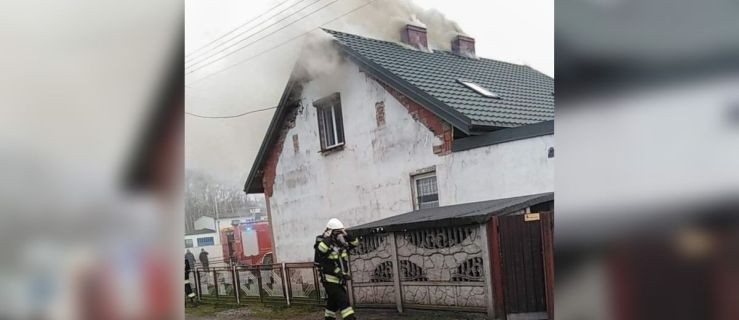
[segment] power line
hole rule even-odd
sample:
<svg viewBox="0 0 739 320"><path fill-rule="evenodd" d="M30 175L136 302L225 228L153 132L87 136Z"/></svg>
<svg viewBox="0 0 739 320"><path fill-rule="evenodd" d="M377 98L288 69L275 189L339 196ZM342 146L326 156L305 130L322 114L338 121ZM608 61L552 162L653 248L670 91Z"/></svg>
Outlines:
<svg viewBox="0 0 739 320"><path fill-rule="evenodd" d="M187 87L206 79L233 67L242 63L250 60L265 53L275 49L284 45L298 38L299 38L312 31L316 29L315 28L291 38L286 41L262 51L245 59L240 61L235 64L207 75L203 77L193 81L185 85Z"/></svg>
<svg viewBox="0 0 739 320"><path fill-rule="evenodd" d="M224 99L215 98L211 97L207 97L193 94L189 92L185 92L186 99L192 98L205 100L209 102L212 102L222 104L232 104L232 101L228 101Z"/></svg>
<svg viewBox="0 0 739 320"><path fill-rule="evenodd" d="M322 0L316 0L297 10L275 22L251 34L246 37L235 42L231 44L217 52L213 53L201 60L193 63L185 68L190 68L207 60L215 56L256 35L276 25L290 17L311 6L321 1ZM251 30L252 29L247 29L236 36L220 44L222 45L230 41L235 39L239 36ZM293 5L295 5L305 0L300 0ZM268 19L273 19L276 15L274 15ZM211 50L217 50L217 46ZM284 12L286 9L278 13L278 14ZM198 60L194 58L189 61ZM338 1L339 0L335 0L331 3ZM239 51L239 49L233 52ZM295 21L299 21L299 19ZM289 9L290 7L286 8Z"/></svg>
<svg viewBox="0 0 739 320"><path fill-rule="evenodd" d="M254 110L235 115L225 116L207 116L193 113L189 112L184 112L188 115L197 117L201 118L214 119L220 119L235 118L247 115L254 113L265 111L277 108L276 105L275 107L271 107Z"/></svg>
<svg viewBox="0 0 739 320"><path fill-rule="evenodd" d="M322 0L316 0L301 8L292 13L291 14L260 30L218 51L201 60L191 64L185 67L186 69L191 68L206 61L206 64L202 65L191 71L187 74L197 71L246 48L263 39L280 31L300 21L318 11L338 1L336 0L326 4L315 10L273 31L230 52L207 63L208 59L212 58L242 42L270 28L305 9L321 1Z"/></svg>
<svg viewBox="0 0 739 320"><path fill-rule="evenodd" d="M206 54L212 53L213 51L218 50L218 47L222 46L237 38L246 33L250 32L254 30L261 25L268 22L288 10L295 7L300 3L306 0L299 0L294 3L290 5L269 17L264 19L264 21L260 22L255 25L248 28L240 32L234 36L222 42L210 49L202 52L195 57L190 58L185 60L186 64L198 59ZM239 43L281 22L297 13L321 0L315 0L310 4L297 10L283 18L254 33L249 35L245 38L238 41L232 44L232 46ZM204 59L207 60L214 55L211 55L207 57ZM186 67L189 68L190 66Z"/></svg>
<svg viewBox="0 0 739 320"><path fill-rule="evenodd" d="M218 70L198 79L191 82L185 86L193 85L204 80L234 67L243 63L251 60L265 53L275 49L283 46L319 28L318 27L309 30L294 37L290 38L285 41L251 56L223 69ZM337 17L323 23L319 26L324 26L337 20L347 15L355 12L378 0L371 0L364 4Z"/></svg>
<svg viewBox="0 0 739 320"><path fill-rule="evenodd" d="M337 2L339 0L334 0L322 6L302 17L296 20L257 39L239 48L205 64L190 71L185 74L190 74L210 65L246 48L261 40L282 30L289 26L302 20L322 9L332 4Z"/></svg>
<svg viewBox="0 0 739 320"><path fill-rule="evenodd" d="M264 12L255 16L255 17L244 23L231 30L219 37L215 39L193 51L185 55L186 58L207 47L217 41L225 37L244 26L256 20L267 13L285 3L290 0L285 0L275 5Z"/></svg>
<svg viewBox="0 0 739 320"><path fill-rule="evenodd" d="M270 21L271 19L275 18L286 11L296 6L306 0L299 0L294 3L253 26L240 32L234 36L203 52L195 57L185 60L186 64L198 59L206 54L211 53L216 50L221 46L226 44L242 35L255 29L259 26ZM241 39L220 51L190 65L185 68L189 68L198 63L205 61L223 51L245 40L250 38L259 33L283 21L287 18L322 0L316 0L308 5L297 10L285 17L265 27L260 30L249 35L245 38Z"/></svg>

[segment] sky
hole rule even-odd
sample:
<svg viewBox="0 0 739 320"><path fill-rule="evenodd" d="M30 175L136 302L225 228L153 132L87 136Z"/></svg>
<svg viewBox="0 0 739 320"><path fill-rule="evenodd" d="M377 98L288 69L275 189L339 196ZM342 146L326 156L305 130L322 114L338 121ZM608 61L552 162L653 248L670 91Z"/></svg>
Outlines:
<svg viewBox="0 0 739 320"><path fill-rule="evenodd" d="M303 34L319 26L374 37L394 30L387 30L389 25L393 28L404 20L411 21L415 18L405 14L413 4L409 1L378 0L371 3L366 0L222 0L216 1L186 0L185 24L186 80L186 111L209 116L226 116L276 106L304 40ZM414 0L415 5L424 11L434 9L456 23L467 34L475 38L477 56L520 64L525 64L550 76L554 74L554 1L528 0L509 1L439 0ZM185 164L187 168L203 171L225 184L241 188L247 176L272 116L273 109L231 119L204 119L191 116L186 116L185 143ZM236 30L205 49L197 50L232 30ZM215 50L208 50L219 42L227 42ZM220 50L224 51L210 59L206 58ZM420 21L429 24L436 20Z"/></svg>

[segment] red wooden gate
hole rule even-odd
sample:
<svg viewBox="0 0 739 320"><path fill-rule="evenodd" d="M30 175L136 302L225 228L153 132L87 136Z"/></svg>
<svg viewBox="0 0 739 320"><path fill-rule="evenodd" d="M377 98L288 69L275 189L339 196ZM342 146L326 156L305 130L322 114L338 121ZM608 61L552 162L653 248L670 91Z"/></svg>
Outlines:
<svg viewBox="0 0 739 320"><path fill-rule="evenodd" d="M489 229L493 277L493 288L496 313L504 315L507 320L530 319L552 319L553 304L552 297L553 283L552 214L548 212L542 213L524 214L500 217L496 217L490 222Z"/></svg>

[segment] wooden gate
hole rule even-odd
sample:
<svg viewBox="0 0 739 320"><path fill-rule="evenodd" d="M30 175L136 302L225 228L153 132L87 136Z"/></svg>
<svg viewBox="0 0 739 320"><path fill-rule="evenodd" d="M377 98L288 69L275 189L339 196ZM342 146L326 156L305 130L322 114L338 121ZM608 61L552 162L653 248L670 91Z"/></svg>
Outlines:
<svg viewBox="0 0 739 320"><path fill-rule="evenodd" d="M495 295L497 302L499 314L504 314L507 320L552 319L552 276L553 272L552 257L552 233L551 212L539 213L514 215L494 218L489 228L495 230L490 234L491 246L491 257L499 261L493 261L493 272L498 271L500 276L493 279Z"/></svg>

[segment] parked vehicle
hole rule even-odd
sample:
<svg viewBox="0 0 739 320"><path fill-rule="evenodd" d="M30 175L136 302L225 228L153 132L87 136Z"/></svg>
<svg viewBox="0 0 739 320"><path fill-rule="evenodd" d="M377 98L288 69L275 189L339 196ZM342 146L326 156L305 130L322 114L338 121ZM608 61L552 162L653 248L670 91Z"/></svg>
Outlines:
<svg viewBox="0 0 739 320"><path fill-rule="evenodd" d="M231 262L237 265L246 265L269 264L273 263L271 229L268 222L249 222L231 226L221 230L221 241L224 259L227 262Z"/></svg>

